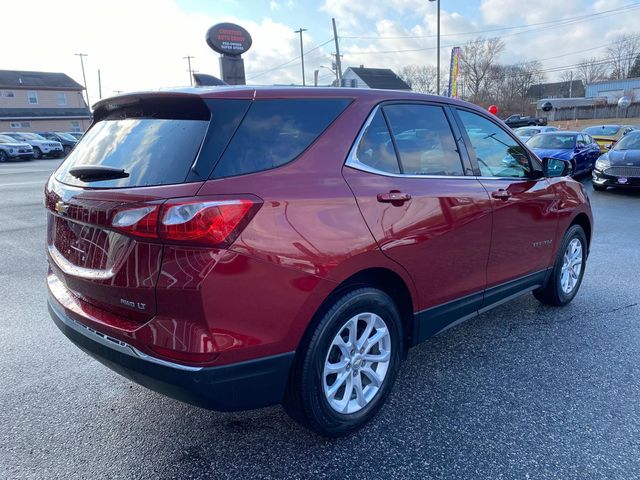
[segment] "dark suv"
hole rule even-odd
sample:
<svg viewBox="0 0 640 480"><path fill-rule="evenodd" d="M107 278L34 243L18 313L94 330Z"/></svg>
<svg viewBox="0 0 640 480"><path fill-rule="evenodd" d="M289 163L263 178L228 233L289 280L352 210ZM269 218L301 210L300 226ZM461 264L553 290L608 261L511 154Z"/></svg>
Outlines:
<svg viewBox="0 0 640 480"><path fill-rule="evenodd" d="M56 324L74 343L112 369L138 383L192 404L219 410L241 410L281 403L297 421L326 436L346 434L368 421L384 403L408 349L447 328L527 291L546 304L561 306L571 301L579 289L586 263L592 228L590 205L582 185L568 177L567 162L551 158L538 160L501 121L476 106L447 98L400 92L350 89L288 89L243 87L185 90L135 94L103 100L94 107L94 124L47 183L49 310Z"/></svg>

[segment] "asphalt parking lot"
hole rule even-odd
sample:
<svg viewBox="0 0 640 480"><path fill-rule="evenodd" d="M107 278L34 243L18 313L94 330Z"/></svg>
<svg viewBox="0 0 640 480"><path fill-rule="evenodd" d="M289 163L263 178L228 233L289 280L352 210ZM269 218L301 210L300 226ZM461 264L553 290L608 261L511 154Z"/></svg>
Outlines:
<svg viewBox="0 0 640 480"><path fill-rule="evenodd" d="M640 475L640 192L594 192L586 179L597 224L583 287L574 302L563 310L543 306L527 295L448 331L413 350L404 365L389 403L371 424L349 438L327 441L296 426L279 407L241 413L216 413L185 405L133 384L89 358L63 336L49 319L46 306L45 216L42 205L43 183L58 160L44 160L0 165L0 337L0 479L139 478L310 478L585 479L632 479Z"/></svg>

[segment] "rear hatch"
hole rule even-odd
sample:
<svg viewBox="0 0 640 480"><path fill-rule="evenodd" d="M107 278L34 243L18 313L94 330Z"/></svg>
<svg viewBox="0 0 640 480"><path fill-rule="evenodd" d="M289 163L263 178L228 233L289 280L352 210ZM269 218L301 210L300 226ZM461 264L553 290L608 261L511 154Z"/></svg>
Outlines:
<svg viewBox="0 0 640 480"><path fill-rule="evenodd" d="M195 95L177 94L155 94L121 97L98 104L94 112L95 122L70 155L49 180L46 190L46 205L48 212L48 232L47 245L51 268L58 278L77 299L140 324L150 319L156 312L155 288L161 266L163 247L156 230L160 206L168 199L194 196L213 168L212 161L226 144L246 110L248 100L204 100ZM213 128L212 113L217 108L224 116L225 128ZM207 155L201 155L203 145L207 146Z"/></svg>

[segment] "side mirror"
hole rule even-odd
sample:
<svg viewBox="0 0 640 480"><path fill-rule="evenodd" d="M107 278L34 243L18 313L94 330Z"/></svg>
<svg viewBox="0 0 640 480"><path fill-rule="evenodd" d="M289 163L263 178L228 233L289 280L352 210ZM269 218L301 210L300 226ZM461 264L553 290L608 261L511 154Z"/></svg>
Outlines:
<svg viewBox="0 0 640 480"><path fill-rule="evenodd" d="M570 162L571 161L549 157L542 160L542 164L543 172L546 177L560 177L570 175L572 172L572 166Z"/></svg>

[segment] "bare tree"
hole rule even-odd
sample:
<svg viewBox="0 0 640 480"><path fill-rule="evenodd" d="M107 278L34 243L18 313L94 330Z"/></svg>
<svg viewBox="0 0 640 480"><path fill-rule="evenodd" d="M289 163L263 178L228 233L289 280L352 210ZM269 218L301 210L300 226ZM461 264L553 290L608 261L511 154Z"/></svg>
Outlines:
<svg viewBox="0 0 640 480"><path fill-rule="evenodd" d="M607 49L608 56L611 60L612 69L611 78L618 79L628 78L632 69L634 63L637 57L640 53L640 35L636 34L625 34L618 37L616 41Z"/></svg>
<svg viewBox="0 0 640 480"><path fill-rule="evenodd" d="M576 68L577 72L577 79L580 79L585 85L594 82L605 80L607 77L609 66L608 61L593 57L589 58L583 59Z"/></svg>
<svg viewBox="0 0 640 480"><path fill-rule="evenodd" d="M432 94L436 92L437 76L437 68L432 66L407 65L398 71L398 76L408 84L413 91Z"/></svg>
<svg viewBox="0 0 640 480"><path fill-rule="evenodd" d="M460 64L460 68L469 96L472 101L478 102L482 100L482 90L487 87L488 77L493 67L497 64L497 60L505 45L501 39L497 38L486 39L482 37L479 37L466 43L463 47Z"/></svg>

